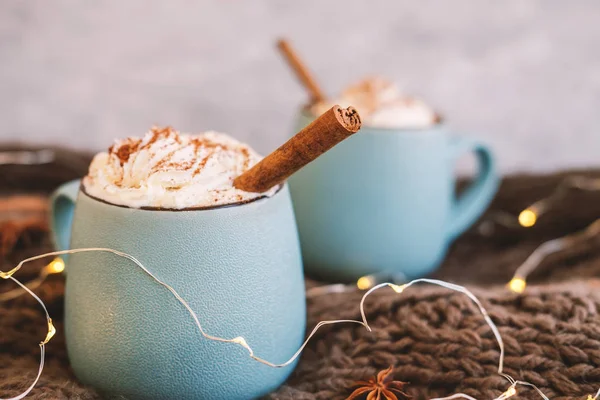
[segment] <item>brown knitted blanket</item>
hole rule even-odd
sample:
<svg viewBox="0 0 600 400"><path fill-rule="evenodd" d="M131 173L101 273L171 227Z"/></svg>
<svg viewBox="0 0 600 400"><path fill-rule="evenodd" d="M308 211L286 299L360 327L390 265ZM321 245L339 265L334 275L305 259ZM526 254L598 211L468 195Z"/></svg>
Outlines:
<svg viewBox="0 0 600 400"><path fill-rule="evenodd" d="M600 194L574 192L530 230L499 229L490 237L481 236L475 228L457 242L435 277L467 285L482 301L500 330L506 345L505 369L511 376L537 384L551 399L584 399L600 387L600 239L588 241L562 254L548 258L529 280L528 290L522 295L511 294L503 287L514 271L540 242L581 229L600 216ZM296 370L286 384L268 397L272 399L343 399L351 394L354 381L363 380L392 365L395 379L411 382L405 389L416 399L446 396L456 392L463 392L480 399L492 399L507 389L507 382L496 374L499 352L493 335L476 308L466 297L443 289L423 285L410 288L401 296L387 289L376 293L366 301L366 309L373 333L355 325L340 325L320 330L307 347ZM37 303L27 295L11 301L0 303L0 398L16 395L26 388L36 376L39 359L38 341L45 335L45 321ZM47 304L58 330L57 336L48 344L45 371L29 399L97 399L99 394L77 382L69 368L62 327L64 282L62 276L53 276L36 291ZM0 166L0 194L37 193L44 196L60 183L83 174L90 156L61 151L53 165L33 167ZM506 178L491 209L516 213L531 202L549 194L565 174L548 176L516 176ZM355 292L314 297L308 303L308 325L310 329L321 319L360 319L358 303L363 293ZM46 236L34 233L45 230L43 224L31 227L11 242L1 255L1 271L26 256L50 250ZM41 264L31 264L16 276L27 281L38 273ZM518 398L539 398L532 390L520 389ZM13 282L0 281L0 293L15 287Z"/></svg>

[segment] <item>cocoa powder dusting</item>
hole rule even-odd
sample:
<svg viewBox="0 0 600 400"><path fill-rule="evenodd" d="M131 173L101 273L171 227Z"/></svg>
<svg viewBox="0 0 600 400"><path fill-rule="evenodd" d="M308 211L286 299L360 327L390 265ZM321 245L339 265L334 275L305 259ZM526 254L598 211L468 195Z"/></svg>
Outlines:
<svg viewBox="0 0 600 400"><path fill-rule="evenodd" d="M175 166L176 164L170 161L170 160L174 154L175 154L176 150L170 152L159 161L157 163L152 169L153 173L162 170L166 170L165 165L168 165Z"/></svg>
<svg viewBox="0 0 600 400"><path fill-rule="evenodd" d="M129 139L126 143L121 144L117 149L113 144L109 149L109 154L114 154L119 160L121 166L130 159L131 154L137 151L141 142L141 139L133 140Z"/></svg>
<svg viewBox="0 0 600 400"><path fill-rule="evenodd" d="M194 148L197 155L201 147L209 150L207 155L199 162L197 167L192 174L195 176L200 173L204 168L210 157L212 157L217 149L219 150L230 151L231 149L230 147L220 143L216 143L208 139L204 138L195 138L190 141ZM247 149L242 149L243 152Z"/></svg>
<svg viewBox="0 0 600 400"><path fill-rule="evenodd" d="M194 138L189 142L194 146L196 154L198 152L199 148L203 147L204 148L214 149L219 148L225 150L231 150L229 147L223 144L214 142L206 138Z"/></svg>
<svg viewBox="0 0 600 400"><path fill-rule="evenodd" d="M251 155L248 149L242 146L234 148L222 143L215 142L207 138L192 138L189 142L188 146L193 146L193 151L194 157L192 160L172 161L174 154L182 149L177 149L170 152L156 163L151 169L151 173L161 172L173 170L180 171L187 171L192 169L196 165L193 175L194 177L202 172L210 158L214 156L216 152L225 151L239 151L243 157L243 171L248 170L250 162ZM142 145L143 139L128 139L123 143L119 145L112 145L108 150L110 155L115 155L119 160L120 165L123 166L130 158L132 154L138 151L147 150L154 144L162 140L168 139L172 139L181 144L182 140L178 132L169 126L161 128L155 126L151 128L151 136L147 142ZM206 151L206 153L199 162L195 163L202 151ZM121 186L122 178L117 182L115 182L117 186Z"/></svg>
<svg viewBox="0 0 600 400"><path fill-rule="evenodd" d="M193 173L193 176L195 176L201 172L206 164L212 153L202 159L199 163L198 166Z"/></svg>
<svg viewBox="0 0 600 400"><path fill-rule="evenodd" d="M240 151L243 154L244 158L243 170L245 171L248 170L250 159L250 155L248 149L245 148L241 148Z"/></svg>
<svg viewBox="0 0 600 400"><path fill-rule="evenodd" d="M175 136L175 140L181 144L179 136L173 128L169 126L162 128L156 127L151 127L152 136L150 139L141 149L148 149L153 144L160 139L164 138L168 138L171 136Z"/></svg>
<svg viewBox="0 0 600 400"><path fill-rule="evenodd" d="M177 162L168 162L167 163L165 159L161 160L160 165L158 165L152 169L152 172L167 171L171 170L182 171L186 171L192 168L195 162L191 161L188 161L176 163Z"/></svg>
<svg viewBox="0 0 600 400"><path fill-rule="evenodd" d="M211 149L208 155L202 159L193 174L195 175L199 173L204 167L209 158L214 154L215 149L219 149L230 150L227 146L209 140L204 138L194 138L189 143L194 149L194 154L197 156L201 148ZM194 161L175 162L170 161L176 151L171 152L158 162L156 166L151 170L154 172L172 170L186 171L192 168L194 164ZM181 137L169 127L161 130L153 129L153 136L148 144L156 142L159 138L168 137L172 134L175 135L174 139L179 143L181 143Z"/></svg>

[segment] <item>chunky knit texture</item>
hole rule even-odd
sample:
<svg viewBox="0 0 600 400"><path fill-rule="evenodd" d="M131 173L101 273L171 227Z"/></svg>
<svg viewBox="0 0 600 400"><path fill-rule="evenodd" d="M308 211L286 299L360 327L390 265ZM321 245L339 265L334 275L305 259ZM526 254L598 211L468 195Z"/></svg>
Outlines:
<svg viewBox="0 0 600 400"><path fill-rule="evenodd" d="M582 399L600 389L600 239L594 239L547 259L531 278L527 292L522 295L509 293L504 286L514 271L540 242L583 228L600 216L600 194L574 192L532 229L512 230L500 228L490 237L481 236L475 227L457 242L435 277L467 285L482 301L500 330L506 345L505 371L514 377L535 383L552 399ZM287 383L268 399L343 399L349 395L355 380L365 380L391 365L395 366L394 379L411 382L405 389L415 398L420 399L463 392L480 399L492 399L508 388L507 382L496 374L499 350L492 334L474 305L464 296L436 287L418 284L400 296L387 288L373 294L365 304L372 333L359 326L345 325L323 328L308 345L295 372ZM37 303L27 295L0 305L0 398L17 395L35 378L39 361L39 340L45 336L45 320ZM70 370L64 342L63 317L64 280L62 276L52 276L37 292L47 305L59 333L48 345L45 371L29 399L97 399L100 395L78 382ZM63 152L54 165L43 167L0 167L0 189L3 193L30 192L46 193L61 182L84 174L87 157ZM531 202L550 193L564 175L508 177L491 209L516 213ZM310 329L322 319L360 319L358 305L362 292L353 292L311 298L308 303L308 325ZM1 261L0 269L4 270L26 256L50 250L46 237L23 242ZM44 263L33 263L18 273L17 278L25 281L35 276ZM533 391L521 388L519 398L537 398ZM0 281L0 292L14 288L14 282ZM320 284L309 280L309 287Z"/></svg>

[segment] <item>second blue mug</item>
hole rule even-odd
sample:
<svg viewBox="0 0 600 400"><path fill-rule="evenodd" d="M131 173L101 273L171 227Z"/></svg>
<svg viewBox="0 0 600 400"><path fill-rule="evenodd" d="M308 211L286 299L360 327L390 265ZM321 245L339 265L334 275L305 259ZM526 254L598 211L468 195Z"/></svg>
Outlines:
<svg viewBox="0 0 600 400"><path fill-rule="evenodd" d="M409 279L425 276L440 264L450 243L477 220L490 203L499 185L492 153L485 145L465 137L453 136L442 123L429 128L419 129L389 129L366 127L290 177L290 185L299 231L305 271L315 277L336 281L351 281L365 275L376 273L402 273ZM477 156L479 172L475 180L458 199L454 194L455 180L454 165L457 158L468 152L474 152ZM299 128L307 125L314 118L306 112L300 115Z"/></svg>

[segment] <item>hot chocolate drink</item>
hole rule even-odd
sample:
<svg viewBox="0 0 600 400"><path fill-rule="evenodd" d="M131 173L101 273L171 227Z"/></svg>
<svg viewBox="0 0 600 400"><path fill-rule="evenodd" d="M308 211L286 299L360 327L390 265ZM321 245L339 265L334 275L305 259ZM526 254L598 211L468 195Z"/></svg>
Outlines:
<svg viewBox="0 0 600 400"><path fill-rule="evenodd" d="M233 186L234 179L252 167L262 159L253 149L225 134L211 131L194 135L182 134L170 127L162 128L154 127L142 138L132 137L117 141L105 152L97 154L91 163L88 175L83 180L83 187L88 195L112 204L136 208L152 208L179 209L211 207L249 201L260 197L273 195L278 188L273 188L263 193L246 192Z"/></svg>
<svg viewBox="0 0 600 400"><path fill-rule="evenodd" d="M360 129L360 116L353 108L341 109L337 106L331 108L262 160L250 147L223 134L212 132L190 135L180 134L171 128L154 128L144 137L119 140L106 152L96 155L83 182L72 181L59 188L52 197L53 240L57 248L82 250L70 255L67 265L67 288L65 298L65 327L67 347L72 368L81 381L112 397L135 399L186 399L215 398L238 399L260 398L284 382L291 372L297 355L284 361L301 347L305 329L305 289L296 224L286 179ZM145 274L132 266L133 256L143 260ZM107 251L133 255L124 258L102 253ZM188 309L174 304L173 295Z"/></svg>
<svg viewBox="0 0 600 400"><path fill-rule="evenodd" d="M364 125L375 128L411 129L418 128L428 128L435 125L439 122L439 118L432 108L422 101L402 94L396 85L382 78L376 77L363 80L343 91L339 97L332 100L318 101L309 108L314 115L319 115L329 108L334 104L339 104L343 107L352 104L360 113Z"/></svg>

